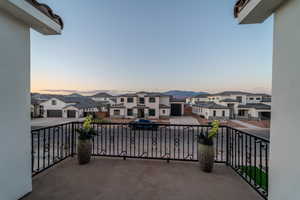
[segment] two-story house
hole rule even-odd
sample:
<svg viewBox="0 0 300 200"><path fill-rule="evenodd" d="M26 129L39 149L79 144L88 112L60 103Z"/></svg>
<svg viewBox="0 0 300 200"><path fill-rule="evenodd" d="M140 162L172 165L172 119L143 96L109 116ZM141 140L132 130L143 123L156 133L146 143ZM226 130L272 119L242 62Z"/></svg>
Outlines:
<svg viewBox="0 0 300 200"><path fill-rule="evenodd" d="M101 112L109 112L110 107L111 105L116 103L116 97L104 92L99 92L101 93L98 93L90 97L92 100L96 102L98 110Z"/></svg>
<svg viewBox="0 0 300 200"><path fill-rule="evenodd" d="M171 100L171 96L160 93L142 92L137 93L129 94L118 95L116 100L116 104L111 105L110 112L110 117L121 118L144 118L151 119L168 118L172 113L175 115L182 115L184 110L183 105L184 107L184 102L177 101L175 100Z"/></svg>

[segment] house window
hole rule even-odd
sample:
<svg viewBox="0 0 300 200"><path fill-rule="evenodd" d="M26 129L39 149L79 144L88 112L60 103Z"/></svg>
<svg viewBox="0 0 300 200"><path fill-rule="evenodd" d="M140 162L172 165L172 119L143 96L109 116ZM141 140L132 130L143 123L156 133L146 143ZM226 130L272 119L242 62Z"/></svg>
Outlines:
<svg viewBox="0 0 300 200"><path fill-rule="evenodd" d="M150 97L149 100L150 103L155 103L155 97Z"/></svg>
<svg viewBox="0 0 300 200"><path fill-rule="evenodd" d="M237 96L236 99L237 101L242 102L242 96Z"/></svg>
<svg viewBox="0 0 300 200"><path fill-rule="evenodd" d="M57 105L57 104L56 100L52 100L51 103L53 105Z"/></svg>
<svg viewBox="0 0 300 200"><path fill-rule="evenodd" d="M213 117L216 117L216 110L214 110L213 113Z"/></svg>
<svg viewBox="0 0 300 200"><path fill-rule="evenodd" d="M156 114L155 109L149 109L149 116L155 116Z"/></svg>
<svg viewBox="0 0 300 200"><path fill-rule="evenodd" d="M114 114L115 116L119 116L120 114L120 110L114 110Z"/></svg>
<svg viewBox="0 0 300 200"><path fill-rule="evenodd" d="M145 102L144 98L139 98L139 102L140 104L144 104Z"/></svg>
<svg viewBox="0 0 300 200"><path fill-rule="evenodd" d="M254 98L249 98L250 100L254 100Z"/></svg>
<svg viewBox="0 0 300 200"><path fill-rule="evenodd" d="M129 116L133 116L133 109L127 109L127 115Z"/></svg>
<svg viewBox="0 0 300 200"><path fill-rule="evenodd" d="M223 109L222 114L222 116L225 117L225 111Z"/></svg>
<svg viewBox="0 0 300 200"><path fill-rule="evenodd" d="M162 113L165 114L166 112L166 110L162 110Z"/></svg>
<svg viewBox="0 0 300 200"><path fill-rule="evenodd" d="M260 100L262 99L258 97L257 99L256 97L256 100Z"/></svg>
<svg viewBox="0 0 300 200"><path fill-rule="evenodd" d="M131 97L129 98L127 98L127 103L133 103L133 98Z"/></svg>
<svg viewBox="0 0 300 200"><path fill-rule="evenodd" d="M124 98L122 98L121 97L120 102L124 102Z"/></svg>

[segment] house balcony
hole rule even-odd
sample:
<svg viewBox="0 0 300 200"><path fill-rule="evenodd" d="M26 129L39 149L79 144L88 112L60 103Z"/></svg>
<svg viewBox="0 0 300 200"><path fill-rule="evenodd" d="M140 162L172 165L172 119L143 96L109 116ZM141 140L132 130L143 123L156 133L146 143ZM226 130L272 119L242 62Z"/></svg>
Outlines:
<svg viewBox="0 0 300 200"><path fill-rule="evenodd" d="M262 199L257 193L232 170L224 164L216 164L214 172L210 174L202 172L196 162L187 162L173 161L169 163L158 160L144 160L130 159L124 160L117 158L95 158L87 165L78 165L76 158L70 158L53 168L33 178L33 192L23 200L79 200L83 199L96 200L100 199L107 200L114 199L131 200L135 199L158 200L156 199L171 200L181 200L185 199L192 200L197 200L201 199L206 200L226 199L237 200L257 200Z"/></svg>
<svg viewBox="0 0 300 200"><path fill-rule="evenodd" d="M83 199L173 199L205 200L232 199L254 200L267 199L268 191L268 171L269 141L226 126L221 126L218 134L214 141L215 163L214 171L210 173L202 172L198 164L197 137L198 133L207 134L210 129L210 126L190 125L178 125L160 124L157 130L131 130L126 123L110 123L92 124L97 134L93 139L92 152L93 156L91 162L86 165L78 165L76 157L77 136L75 130L81 127L83 123L75 122L65 124L38 129L32 131L32 159L33 191L23 199L28 200L48 200L62 199L66 200Z"/></svg>

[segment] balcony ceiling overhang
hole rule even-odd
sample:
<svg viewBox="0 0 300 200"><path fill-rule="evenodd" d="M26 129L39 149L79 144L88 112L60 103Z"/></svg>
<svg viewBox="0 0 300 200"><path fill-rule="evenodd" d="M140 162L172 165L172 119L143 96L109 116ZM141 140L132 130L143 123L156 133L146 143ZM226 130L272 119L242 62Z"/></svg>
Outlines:
<svg viewBox="0 0 300 200"><path fill-rule="evenodd" d="M234 15L237 19L240 25L241 24L250 24L261 23L265 21L269 16L273 14L273 13L282 3L286 1L287 0L238 0L234 7Z"/></svg>
<svg viewBox="0 0 300 200"><path fill-rule="evenodd" d="M35 0L0 0L0 9L1 9L13 16L24 23L28 25L35 30L43 34L48 35L52 35L61 34L63 27L63 22L61 18L57 15L53 13L52 9L48 6L44 4L41 4Z"/></svg>

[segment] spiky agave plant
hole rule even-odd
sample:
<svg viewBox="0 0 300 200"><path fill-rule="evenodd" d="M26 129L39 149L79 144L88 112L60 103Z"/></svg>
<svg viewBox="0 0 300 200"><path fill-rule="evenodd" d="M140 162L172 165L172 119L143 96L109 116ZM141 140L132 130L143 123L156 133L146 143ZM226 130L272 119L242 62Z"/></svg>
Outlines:
<svg viewBox="0 0 300 200"><path fill-rule="evenodd" d="M198 137L198 142L202 143L203 144L209 145L213 145L213 139L218 133L219 128L220 124L221 123L217 120L214 120L211 125L212 125L212 126L208 132L208 134L204 134L202 131Z"/></svg>

